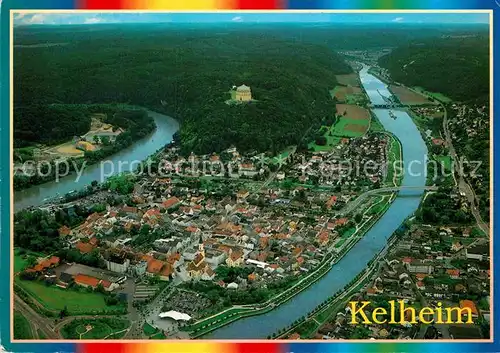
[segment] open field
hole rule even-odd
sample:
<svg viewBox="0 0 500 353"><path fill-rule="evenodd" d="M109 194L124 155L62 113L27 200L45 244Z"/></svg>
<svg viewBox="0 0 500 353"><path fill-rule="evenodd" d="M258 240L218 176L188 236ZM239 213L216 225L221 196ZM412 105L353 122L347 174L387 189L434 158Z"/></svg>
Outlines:
<svg viewBox="0 0 500 353"><path fill-rule="evenodd" d="M315 152L324 151L329 151L340 143L341 139L340 137L336 136L330 136L328 132L325 135L327 142L325 146L317 145L313 140L310 144L309 142L308 148L313 148Z"/></svg>
<svg viewBox="0 0 500 353"><path fill-rule="evenodd" d="M358 137L364 135L370 126L371 117L370 112L366 109L356 105L342 104L337 104L336 107L337 115L342 115L333 126L322 126L326 130L323 135L328 142L324 145L318 145L313 141L309 143L308 147L314 149L315 152L322 151L329 151L340 143L343 137ZM378 128L383 131L383 127L379 124Z"/></svg>
<svg viewBox="0 0 500 353"><path fill-rule="evenodd" d="M78 149L76 149L74 143L71 141L65 143L48 148L45 149L41 152L49 155L53 155L55 159L56 158L66 157L79 158L84 156L84 152Z"/></svg>
<svg viewBox="0 0 500 353"><path fill-rule="evenodd" d="M46 255L29 251L26 251L25 254L21 255L20 251L22 250L18 248L17 247L14 251L14 273L20 272L26 268L28 264L28 257L31 256L39 258L37 257L45 257Z"/></svg>
<svg viewBox="0 0 500 353"><path fill-rule="evenodd" d="M87 292L83 290L80 292L69 289L62 289L55 286L47 286L41 282L23 280L16 278L15 282L23 289L48 310L53 311L61 311L66 307L71 315L80 314L96 313L105 311L111 314L123 312L124 307L119 305L115 306L107 306L104 300L104 294Z"/></svg>
<svg viewBox="0 0 500 353"><path fill-rule="evenodd" d="M431 96L437 100L438 100L444 103L448 103L452 101L453 100L446 96L441 93L435 92L430 92L425 90L424 88L416 86L417 87L413 87L415 90L423 93L427 95Z"/></svg>
<svg viewBox="0 0 500 353"><path fill-rule="evenodd" d="M399 185L402 180L403 176L400 170L398 168L400 164L396 163L402 159L402 148L399 140L393 136L391 136L389 148L388 161L388 166L386 178L385 182L391 186L395 186Z"/></svg>
<svg viewBox="0 0 500 353"><path fill-rule="evenodd" d="M355 73L351 73L353 74L337 75L335 76L339 84L347 86L359 86L359 79L357 74Z"/></svg>
<svg viewBox="0 0 500 353"><path fill-rule="evenodd" d="M351 102L361 98L363 95L362 89L358 87L348 86L337 86L332 90L330 92L331 96L336 98L338 102Z"/></svg>
<svg viewBox="0 0 500 353"><path fill-rule="evenodd" d="M385 129L378 119L374 117L372 117L370 125L370 131L375 132L385 131Z"/></svg>
<svg viewBox="0 0 500 353"><path fill-rule="evenodd" d="M356 105L342 104L336 104L336 111L338 115L344 116L349 118L353 120L369 120L370 118L370 112L366 109Z"/></svg>
<svg viewBox="0 0 500 353"><path fill-rule="evenodd" d="M395 85L390 85L390 91L399 99L402 104L416 105L423 104L435 104L427 99L427 97L412 91L404 87L399 86Z"/></svg>
<svg viewBox="0 0 500 353"><path fill-rule="evenodd" d="M14 311L14 338L17 339L32 339L35 338L28 320L21 313L17 311Z"/></svg>
<svg viewBox="0 0 500 353"><path fill-rule="evenodd" d="M342 117L335 125L333 131L333 135L341 137L359 137L365 134L369 127L369 120L364 120L354 119L354 120L346 117Z"/></svg>
<svg viewBox="0 0 500 353"><path fill-rule="evenodd" d="M449 155L443 156L435 155L434 158L441 166L443 166L446 171L451 171L452 161L451 155L450 157Z"/></svg>

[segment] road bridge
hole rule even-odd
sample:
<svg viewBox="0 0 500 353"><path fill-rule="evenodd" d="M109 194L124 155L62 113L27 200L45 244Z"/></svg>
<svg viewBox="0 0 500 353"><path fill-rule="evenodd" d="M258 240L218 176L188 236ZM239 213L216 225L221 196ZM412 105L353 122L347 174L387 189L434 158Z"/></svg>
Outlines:
<svg viewBox="0 0 500 353"><path fill-rule="evenodd" d="M434 191L439 188L436 186L401 186L399 187L385 187L371 190L364 193L358 196L355 200L348 203L339 213L342 215L348 214L357 208L369 197L378 194L385 193L389 193L404 191ZM420 196L420 194L416 195L406 195L409 196Z"/></svg>

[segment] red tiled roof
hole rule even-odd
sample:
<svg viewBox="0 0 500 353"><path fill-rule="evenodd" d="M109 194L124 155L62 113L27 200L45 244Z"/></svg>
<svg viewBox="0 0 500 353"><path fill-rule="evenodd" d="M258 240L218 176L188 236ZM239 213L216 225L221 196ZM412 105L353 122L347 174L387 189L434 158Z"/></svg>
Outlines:
<svg viewBox="0 0 500 353"><path fill-rule="evenodd" d="M160 272L164 264L164 262L153 258L148 263L147 271L151 273L155 273L155 274Z"/></svg>
<svg viewBox="0 0 500 353"><path fill-rule="evenodd" d="M163 206L168 209L180 203L180 200L176 197L172 197L162 203Z"/></svg>
<svg viewBox="0 0 500 353"><path fill-rule="evenodd" d="M173 274L174 270L173 268L170 264L166 264L163 268L161 272L161 275L167 277Z"/></svg>
<svg viewBox="0 0 500 353"><path fill-rule="evenodd" d="M138 211L137 207L128 206L124 206L122 209L124 212L129 213L137 213Z"/></svg>
<svg viewBox="0 0 500 353"><path fill-rule="evenodd" d="M84 243L80 241L76 245L76 247L80 252L85 254L91 252L94 248L92 244L88 243Z"/></svg>
<svg viewBox="0 0 500 353"><path fill-rule="evenodd" d="M230 255L231 259L233 262L237 260L243 256L243 252L239 250L233 250Z"/></svg>
<svg viewBox="0 0 500 353"><path fill-rule="evenodd" d="M336 220L335 219L335 224L338 225L344 225L348 222L348 218L347 218L343 217L345 218L340 218Z"/></svg>
<svg viewBox="0 0 500 353"><path fill-rule="evenodd" d="M478 313L477 309L473 301L469 300L460 300L459 304L461 309L466 308L470 308L472 313L472 314L477 315Z"/></svg>
<svg viewBox="0 0 500 353"><path fill-rule="evenodd" d="M41 268L39 267L40 265L42 270L50 267L54 265L58 265L60 261L59 257L55 256L50 257L52 258L43 261L34 268ZM37 269L37 271L41 271L39 270Z"/></svg>
<svg viewBox="0 0 500 353"><path fill-rule="evenodd" d="M62 236L66 236L71 234L71 230L70 228L66 226L61 226L63 227L59 228L59 235Z"/></svg>
<svg viewBox="0 0 500 353"><path fill-rule="evenodd" d="M432 138L432 143L435 145L444 145L445 143L446 142L442 139L438 138L434 138L433 140Z"/></svg>
<svg viewBox="0 0 500 353"><path fill-rule="evenodd" d="M90 286L95 288L99 284L100 280L94 277L89 276L82 274L78 274L74 277L75 283Z"/></svg>
<svg viewBox="0 0 500 353"><path fill-rule="evenodd" d="M151 218L152 217L157 217L161 216L161 214L160 210L156 208L151 208L153 209L150 209L145 213L143 217Z"/></svg>
<svg viewBox="0 0 500 353"><path fill-rule="evenodd" d="M327 208L331 208L332 205L336 203L337 199L337 197L335 196L331 196L327 202L326 203Z"/></svg>
<svg viewBox="0 0 500 353"><path fill-rule="evenodd" d="M104 288L108 288L110 287L112 283L111 282L106 280L102 280L101 283Z"/></svg>

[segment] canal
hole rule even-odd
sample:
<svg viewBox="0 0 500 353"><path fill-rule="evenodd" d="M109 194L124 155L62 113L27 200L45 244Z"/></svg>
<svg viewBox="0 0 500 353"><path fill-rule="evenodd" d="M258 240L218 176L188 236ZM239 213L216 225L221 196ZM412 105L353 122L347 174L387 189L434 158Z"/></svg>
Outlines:
<svg viewBox="0 0 500 353"><path fill-rule="evenodd" d="M368 261L374 257L386 244L387 240L396 229L400 227L404 220L416 211L420 203L423 191L413 190L405 192L407 197L397 197L387 211L381 218L353 248L322 278L305 290L284 304L273 310L264 314L241 319L214 331L202 338L211 339L263 339L279 330L288 326L296 320L312 311L313 309L347 284L367 266ZM397 119L392 118L387 109L375 109L373 112L384 126L386 130L394 134L401 141L403 152L403 163L405 174L402 182L402 186L424 186L426 182L425 169L425 156L428 151L420 133L408 114L404 111L392 110ZM360 78L365 90L373 104L384 104L384 97L390 97L391 93L383 82L367 72L369 68L365 66L360 72Z"/></svg>
<svg viewBox="0 0 500 353"><path fill-rule="evenodd" d="M86 167L81 177L77 180L77 174L75 173L62 178L58 182L54 181L31 187L14 193L14 207L15 211L28 207L41 205L46 199L64 195L74 190L80 190L95 180L102 181L100 176L115 174L126 171L130 171L130 167L137 167L137 161L142 161L170 142L174 133L178 130L179 126L178 122L172 118L152 111L148 113L153 117L157 127L153 133L121 151L113 155L107 160Z"/></svg>

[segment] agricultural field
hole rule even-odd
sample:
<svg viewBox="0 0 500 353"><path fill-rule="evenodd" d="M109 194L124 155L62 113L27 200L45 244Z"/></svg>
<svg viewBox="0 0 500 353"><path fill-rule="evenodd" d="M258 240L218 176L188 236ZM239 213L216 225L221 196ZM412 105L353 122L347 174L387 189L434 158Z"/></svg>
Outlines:
<svg viewBox="0 0 500 353"><path fill-rule="evenodd" d="M16 311L14 311L14 338L17 339L32 339L35 338L28 320L20 312Z"/></svg>
<svg viewBox="0 0 500 353"><path fill-rule="evenodd" d="M359 87L360 81L359 83L359 78L358 74L354 73L350 74L340 75L335 76L337 80L338 83L345 86L355 86Z"/></svg>
<svg viewBox="0 0 500 353"><path fill-rule="evenodd" d="M358 137L364 135L369 128L371 116L368 110L361 107L355 105L337 104L336 106L337 114L341 116L337 122L334 126L333 131L333 135L343 137Z"/></svg>
<svg viewBox="0 0 500 353"><path fill-rule="evenodd" d="M15 282L38 302L48 310L58 312L62 310L66 307L70 315L86 314L105 311L111 314L116 313L122 313L124 309L124 305L108 306L104 300L104 295L98 293L88 292L84 290L80 291L76 291L71 289L64 289L54 286L47 286L41 282L24 280L16 278Z"/></svg>
<svg viewBox="0 0 500 353"><path fill-rule="evenodd" d="M391 85L389 88L392 93L397 97L402 104L414 105L429 104L436 104L428 100L428 98L409 89L405 87L395 85Z"/></svg>
<svg viewBox="0 0 500 353"><path fill-rule="evenodd" d="M308 148L312 149L316 152L321 151L329 151L340 144L343 138L357 137L362 136L366 133L370 126L371 117L370 112L366 109L356 105L340 104L336 104L336 113L341 116L337 120L337 122L332 126L322 126L323 135L326 139L326 145L319 145L314 141L309 143ZM383 130L383 127L379 124L376 128Z"/></svg>
<svg viewBox="0 0 500 353"><path fill-rule="evenodd" d="M363 91L359 87L347 86L337 86L332 90L330 92L331 96L335 98L338 102L344 102L350 104L355 104L364 100L365 98Z"/></svg>
<svg viewBox="0 0 500 353"><path fill-rule="evenodd" d="M340 115L348 118L354 120L370 120L371 114L370 116L370 112L366 109L355 105L341 104L337 104L336 107L337 115Z"/></svg>
<svg viewBox="0 0 500 353"><path fill-rule="evenodd" d="M63 327L61 331L63 338L70 339L117 339L123 337L130 324L129 320L121 319L99 318L101 319L75 319Z"/></svg>

